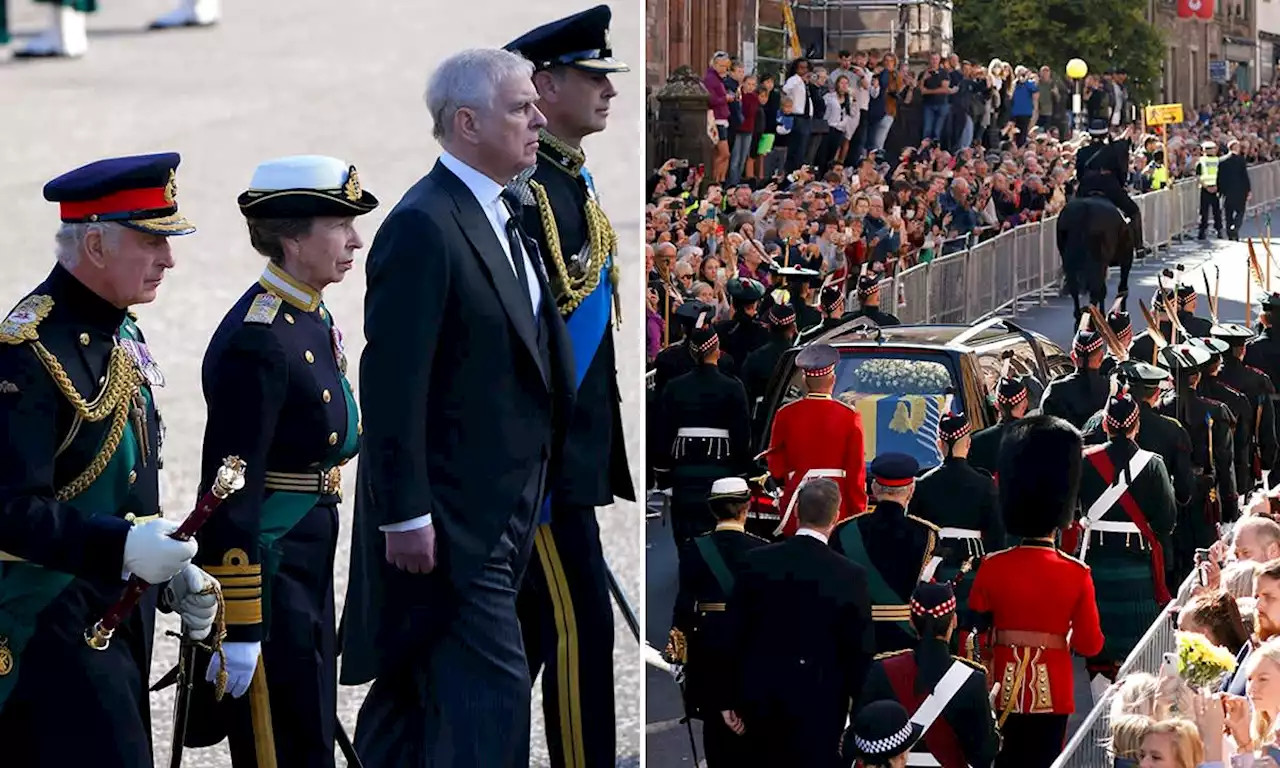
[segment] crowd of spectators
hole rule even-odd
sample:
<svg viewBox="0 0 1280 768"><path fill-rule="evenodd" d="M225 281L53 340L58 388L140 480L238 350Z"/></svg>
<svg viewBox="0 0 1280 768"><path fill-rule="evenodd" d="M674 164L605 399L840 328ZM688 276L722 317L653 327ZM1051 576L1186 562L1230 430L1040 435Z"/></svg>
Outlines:
<svg viewBox="0 0 1280 768"><path fill-rule="evenodd" d="M1053 216L1066 204L1074 185L1074 155L1084 138L1080 126L1102 119L1134 148L1127 191L1137 195L1194 174L1204 140L1240 139L1240 152L1252 163L1280 157L1280 89L1270 85L1253 94L1227 88L1216 102L1186 113L1187 123L1169 127L1167 162L1162 139L1144 128L1124 70L1090 76L1082 84L1082 116L1072 115L1072 85L1047 66L1036 70L995 59L985 65L935 54L915 73L893 54L874 51L842 52L832 68L799 58L782 73L747 71L727 54L716 53L703 80L709 94L708 135L716 143L710 164L672 157L652 172L647 184L648 359L681 336L671 317L681 303L693 298L715 306L720 320L731 313L725 282L734 277L752 277L774 289L779 267L802 267L838 277L868 269L884 275L958 251L1005 230ZM843 281L848 294L856 281Z"/></svg>

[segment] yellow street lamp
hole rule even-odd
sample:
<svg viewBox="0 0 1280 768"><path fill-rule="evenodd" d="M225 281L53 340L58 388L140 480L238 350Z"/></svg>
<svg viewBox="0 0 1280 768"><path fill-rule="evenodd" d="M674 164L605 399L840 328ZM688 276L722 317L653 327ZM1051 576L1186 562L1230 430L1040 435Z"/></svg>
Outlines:
<svg viewBox="0 0 1280 768"><path fill-rule="evenodd" d="M1073 58L1066 64L1066 74L1074 82L1074 91L1072 105L1077 130L1083 130L1083 113L1080 89L1080 83L1088 74L1088 64L1080 58Z"/></svg>

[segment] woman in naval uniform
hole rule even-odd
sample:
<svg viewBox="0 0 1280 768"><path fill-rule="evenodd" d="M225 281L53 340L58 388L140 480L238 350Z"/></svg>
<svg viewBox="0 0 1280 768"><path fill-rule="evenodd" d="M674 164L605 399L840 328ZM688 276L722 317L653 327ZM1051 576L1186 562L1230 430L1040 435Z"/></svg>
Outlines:
<svg viewBox="0 0 1280 768"><path fill-rule="evenodd" d="M233 766L333 766L336 704L336 642L333 579L342 465L356 455L360 430L357 406L345 375L347 366L341 334L321 295L329 285L343 281L363 243L355 228L355 218L376 208L378 200L362 189L356 169L341 160L319 156L297 156L263 162L238 202L248 224L250 245L268 261L261 275L225 316L209 344L203 363L203 385L208 414L203 449L202 488L207 486L222 456L237 455L247 463L246 483L202 529L199 562L222 584L226 608L225 660L216 656L197 662L197 686L186 735L186 746L209 746L228 737ZM215 703L216 688L226 691Z"/></svg>

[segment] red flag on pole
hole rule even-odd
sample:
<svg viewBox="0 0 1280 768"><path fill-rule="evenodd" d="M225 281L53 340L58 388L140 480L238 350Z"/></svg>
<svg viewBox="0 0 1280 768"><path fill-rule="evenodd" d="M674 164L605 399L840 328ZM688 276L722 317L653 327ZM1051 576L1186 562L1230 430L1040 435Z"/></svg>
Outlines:
<svg viewBox="0 0 1280 768"><path fill-rule="evenodd" d="M1195 17L1199 4L1203 4L1204 0L1177 0L1177 18L1191 18Z"/></svg>
<svg viewBox="0 0 1280 768"><path fill-rule="evenodd" d="M1199 19L1212 20L1214 13L1214 0L1189 0Z"/></svg>

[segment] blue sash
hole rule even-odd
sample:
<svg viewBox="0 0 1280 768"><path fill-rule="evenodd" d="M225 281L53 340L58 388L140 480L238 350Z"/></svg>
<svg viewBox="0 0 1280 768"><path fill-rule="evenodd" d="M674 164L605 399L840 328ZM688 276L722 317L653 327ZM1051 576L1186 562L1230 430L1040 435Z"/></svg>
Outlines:
<svg viewBox="0 0 1280 768"><path fill-rule="evenodd" d="M602 265L600 279L595 290L577 306L566 321L566 327L572 346L575 371L574 390L578 389L608 329L612 302L612 285L609 279L609 273L614 255L610 254ZM551 519L551 494L547 492L539 519L539 524L549 523ZM594 181L585 167L580 170L591 197L595 197Z"/></svg>

